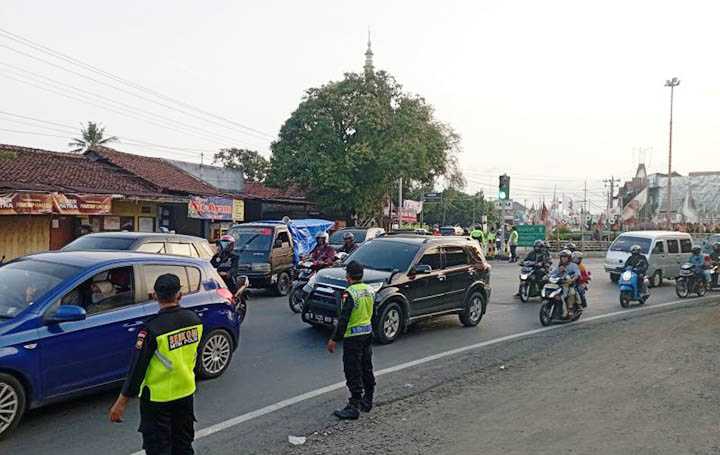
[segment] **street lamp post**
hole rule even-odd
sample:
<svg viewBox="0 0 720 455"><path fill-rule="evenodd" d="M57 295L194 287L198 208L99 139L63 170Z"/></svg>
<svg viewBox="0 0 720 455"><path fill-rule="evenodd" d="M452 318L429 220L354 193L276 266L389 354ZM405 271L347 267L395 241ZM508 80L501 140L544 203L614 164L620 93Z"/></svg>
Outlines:
<svg viewBox="0 0 720 455"><path fill-rule="evenodd" d="M668 229L672 229L672 131L673 109L674 88L680 84L680 80L676 77L671 78L673 79L667 80L666 79L665 86L671 88L670 105L669 138L669 147L668 170L667 195L667 219Z"/></svg>

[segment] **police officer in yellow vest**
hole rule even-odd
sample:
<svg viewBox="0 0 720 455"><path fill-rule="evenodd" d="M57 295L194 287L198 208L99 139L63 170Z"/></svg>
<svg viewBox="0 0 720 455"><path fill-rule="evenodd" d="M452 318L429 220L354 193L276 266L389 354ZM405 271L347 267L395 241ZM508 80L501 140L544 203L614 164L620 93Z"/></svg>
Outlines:
<svg viewBox="0 0 720 455"><path fill-rule="evenodd" d="M190 455L194 453L192 446L194 435L194 417L193 396L196 388L194 371L199 343L202 336L203 326L199 317L193 311L179 307L181 286L179 278L171 273L158 277L154 286L156 298L160 304L160 312L147 321L138 331L131 367L121 393L110 411L110 421L121 422L127 403L131 397L139 397L141 421L139 429L143 437L143 447L147 455Z"/></svg>
<svg viewBox="0 0 720 455"><path fill-rule="evenodd" d="M333 334L327 345L327 350L331 353L335 352L337 342L343 340L343 363L347 386L351 395L347 406L343 409L335 411L334 415L341 419L358 419L360 411L369 412L372 408L376 382L373 371L372 356L372 318L375 295L373 289L362 281L364 270L362 264L352 261L346 267L346 279L349 285L341 297L340 312L337 325Z"/></svg>

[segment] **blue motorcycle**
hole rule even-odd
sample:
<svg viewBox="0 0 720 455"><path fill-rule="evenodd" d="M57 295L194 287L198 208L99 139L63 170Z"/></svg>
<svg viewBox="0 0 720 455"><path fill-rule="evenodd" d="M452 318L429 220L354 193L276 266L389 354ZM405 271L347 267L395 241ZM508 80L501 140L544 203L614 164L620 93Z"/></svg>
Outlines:
<svg viewBox="0 0 720 455"><path fill-rule="evenodd" d="M618 281L620 292L620 303L623 308L629 308L630 302L634 301L639 302L641 305L646 303L647 299L649 298L649 294L641 295L640 285L637 272L632 268L626 268L624 272L620 276ZM646 279L645 287L647 290L647 277Z"/></svg>

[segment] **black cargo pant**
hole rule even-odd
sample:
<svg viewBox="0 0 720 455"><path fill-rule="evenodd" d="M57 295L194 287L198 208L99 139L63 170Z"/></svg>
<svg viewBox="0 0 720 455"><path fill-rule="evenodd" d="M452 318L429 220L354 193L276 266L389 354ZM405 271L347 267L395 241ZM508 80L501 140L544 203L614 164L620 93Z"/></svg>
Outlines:
<svg viewBox="0 0 720 455"><path fill-rule="evenodd" d="M163 403L153 402L144 399L140 399L140 410L141 420L139 429L143 437L143 448L147 455L194 455L192 444L194 437L194 425L195 419L194 415L193 396Z"/></svg>
<svg viewBox="0 0 720 455"><path fill-rule="evenodd" d="M345 338L343 342L343 363L347 386L351 394L350 403L357 404L363 397L363 392L366 398L373 398L376 383L373 371L372 356L372 334L355 336Z"/></svg>

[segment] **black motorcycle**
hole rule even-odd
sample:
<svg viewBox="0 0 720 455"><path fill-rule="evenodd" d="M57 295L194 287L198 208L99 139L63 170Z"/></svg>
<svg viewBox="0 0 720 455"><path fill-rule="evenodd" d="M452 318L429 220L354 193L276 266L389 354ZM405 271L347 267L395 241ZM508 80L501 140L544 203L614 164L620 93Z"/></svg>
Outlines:
<svg viewBox="0 0 720 455"><path fill-rule="evenodd" d="M301 313L303 308L304 302L306 296L303 289L315 272L312 267L312 261L302 261L297 264L293 271L293 281L288 295L289 307L295 313Z"/></svg>
<svg viewBox="0 0 720 455"><path fill-rule="evenodd" d="M692 293L694 293L701 297L705 295L708 289L704 275L696 272L693 264L687 263L681 267L679 275L676 279L676 294L681 298L687 298Z"/></svg>
<svg viewBox="0 0 720 455"><path fill-rule="evenodd" d="M539 316L540 321L543 326L548 326L555 323L564 323L577 321L582 315L583 309L580 303L580 299L578 295L574 296L572 316L570 319L565 319L564 314L566 303L564 289L567 279L566 275L550 277L544 286L541 295L543 299L543 303L540 309Z"/></svg>
<svg viewBox="0 0 720 455"><path fill-rule="evenodd" d="M520 282L518 293L521 301L524 303L528 302L530 298L541 296L541 292L547 280L547 269L544 263L532 261L523 261L520 265L522 268L519 276Z"/></svg>

